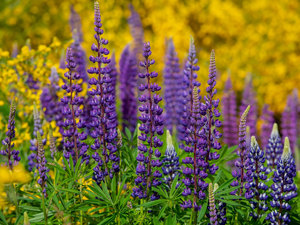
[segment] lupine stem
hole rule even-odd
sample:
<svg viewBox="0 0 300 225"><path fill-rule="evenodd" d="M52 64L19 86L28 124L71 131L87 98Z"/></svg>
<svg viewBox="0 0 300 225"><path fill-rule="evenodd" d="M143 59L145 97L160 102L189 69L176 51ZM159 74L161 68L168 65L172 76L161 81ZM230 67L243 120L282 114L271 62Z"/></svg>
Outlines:
<svg viewBox="0 0 300 225"><path fill-rule="evenodd" d="M42 194L42 204L44 216L44 219L45 225L47 225L47 216L45 204L45 198L43 192Z"/></svg>
<svg viewBox="0 0 300 225"><path fill-rule="evenodd" d="M73 78L72 77L72 72L70 68L70 88L71 98L70 100L72 113L73 125L74 132L73 135L75 148L76 160L77 163L78 159L78 154L77 141L76 137L75 132L77 128L76 125L75 116L73 104L73 91L72 82Z"/></svg>

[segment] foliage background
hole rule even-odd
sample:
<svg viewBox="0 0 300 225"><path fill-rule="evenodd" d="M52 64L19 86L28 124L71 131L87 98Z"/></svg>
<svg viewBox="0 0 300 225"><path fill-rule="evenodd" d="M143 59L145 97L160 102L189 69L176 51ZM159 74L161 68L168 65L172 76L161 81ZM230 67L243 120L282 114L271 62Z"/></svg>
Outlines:
<svg viewBox="0 0 300 225"><path fill-rule="evenodd" d="M250 71L253 75L254 86L258 94L260 106L264 103L271 104L271 109L275 111L278 118L284 107L286 96L296 87L300 80L300 69L299 65L300 59L300 3L296 0L254 0L250 1L244 0L145 0L100 0L100 8L106 37L110 42L108 48L116 51L117 61L125 45L132 40L126 18L131 14L127 5L131 2L140 14L145 31L145 39L153 43L153 57L158 61L157 68L160 73L163 67L163 58L165 47L165 38L172 36L181 60L185 58L188 47L189 35L194 35L201 68L199 74L199 80L203 82L208 73L208 60L211 49L215 49L216 53L217 67L220 73L221 83L218 83L218 89L222 88L229 72L233 80L235 89L239 94L240 100L245 76ZM50 44L54 35L63 41L71 40L71 33L68 22L71 3L81 16L84 35L84 41L83 46L89 55L94 32L91 23L93 19L93 1L87 0L2 0L0 4L0 37L1 41L0 48L11 51L13 43L17 42L19 46L25 45L26 38L30 38L33 49L42 44ZM52 60L58 61L58 57Z"/></svg>

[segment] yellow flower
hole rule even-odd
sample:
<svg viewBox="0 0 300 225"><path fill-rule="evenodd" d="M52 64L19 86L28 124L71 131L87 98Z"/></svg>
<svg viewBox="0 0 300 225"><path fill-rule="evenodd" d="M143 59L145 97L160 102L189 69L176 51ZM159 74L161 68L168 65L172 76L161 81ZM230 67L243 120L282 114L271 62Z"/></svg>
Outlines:
<svg viewBox="0 0 300 225"><path fill-rule="evenodd" d="M5 166L5 164L0 165L0 174L1 180L0 178L0 183L4 184L15 183L26 183L30 181L31 180L31 176L30 175L25 169L23 165L19 163L18 165L14 166L12 171Z"/></svg>

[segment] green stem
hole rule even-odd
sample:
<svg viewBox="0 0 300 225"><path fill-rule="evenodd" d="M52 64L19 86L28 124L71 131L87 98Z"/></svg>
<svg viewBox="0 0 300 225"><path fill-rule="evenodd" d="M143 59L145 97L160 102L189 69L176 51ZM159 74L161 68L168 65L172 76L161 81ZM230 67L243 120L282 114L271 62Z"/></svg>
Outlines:
<svg viewBox="0 0 300 225"><path fill-rule="evenodd" d="M82 179L80 179L80 203L82 203ZM84 211L80 210L80 221L81 223L79 224L83 224L83 212Z"/></svg>
<svg viewBox="0 0 300 225"><path fill-rule="evenodd" d="M189 224L192 225L193 221L193 219L194 211L192 207L192 211Z"/></svg>
<svg viewBox="0 0 300 225"><path fill-rule="evenodd" d="M20 213L18 205L17 196L16 190L13 183L11 185L11 190L13 201L15 205L16 209L16 213L17 217L18 217Z"/></svg>
<svg viewBox="0 0 300 225"><path fill-rule="evenodd" d="M47 216L45 204L45 198L43 192L42 194L42 204L44 216L44 219L45 225L47 225Z"/></svg>

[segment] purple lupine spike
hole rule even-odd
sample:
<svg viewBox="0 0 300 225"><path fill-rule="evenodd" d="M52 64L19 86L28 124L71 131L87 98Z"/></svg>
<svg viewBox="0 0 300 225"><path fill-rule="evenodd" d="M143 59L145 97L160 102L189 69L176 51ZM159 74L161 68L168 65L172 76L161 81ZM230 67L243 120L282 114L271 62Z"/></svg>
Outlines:
<svg viewBox="0 0 300 225"><path fill-rule="evenodd" d="M82 90L81 86L76 82L81 78L79 74L75 72L76 70L76 64L74 60L73 54L73 50L70 48L67 49L66 59L68 71L64 75L67 79L65 80L65 84L62 85L62 89L66 90L67 94L68 95L61 99L64 106L61 108L61 112L64 118L62 125L65 129L61 131L64 138L64 157L69 161L71 156L75 165L80 157L82 156L81 163L86 162L88 165L90 156L87 153L87 149L90 147L83 141L87 139L87 136L83 130L81 133L79 129L86 127L86 123L80 116L83 110L79 108L83 103L83 98L79 97L78 95ZM76 122L76 118L80 118L78 122Z"/></svg>
<svg viewBox="0 0 300 225"><path fill-rule="evenodd" d="M294 99L293 95L289 95L287 99L287 102L284 110L282 114L281 123L282 124L281 127L282 127L281 131L282 135L289 138L291 145L292 152L294 153L295 150L297 146L297 139L298 135L297 130L297 102L295 102L295 97Z"/></svg>
<svg viewBox="0 0 300 225"><path fill-rule="evenodd" d="M59 63L59 68L64 69L66 69L65 58L65 52L63 48L61 51L61 53Z"/></svg>
<svg viewBox="0 0 300 225"><path fill-rule="evenodd" d="M172 38L168 42L168 47L166 55L166 59L164 71L164 79L165 91L164 93L166 105L165 106L166 111L165 118L165 123L167 128L172 135L173 129L180 124L180 107L178 98L181 94L180 92L182 79L180 74L180 70L179 59L177 56Z"/></svg>
<svg viewBox="0 0 300 225"><path fill-rule="evenodd" d="M63 121L63 117L61 113L61 108L63 107L63 103L60 102L57 93L60 89L60 86L58 85L59 77L57 73L56 67L52 67L51 70L51 74L49 78L49 79L51 83L45 87L44 86L43 91L40 97L41 104L44 114L45 118L48 122L55 121L58 128L59 126L61 133L63 129L62 125Z"/></svg>
<svg viewBox="0 0 300 225"><path fill-rule="evenodd" d="M240 192L240 196L242 195L244 186L244 183L247 179L245 172L245 166L246 166L248 162L247 156L246 131L246 118L249 112L250 108L250 106L248 106L242 115L240 120L239 131L239 149L241 149L237 151L237 155L241 158L235 162L235 166L237 167L237 172L236 170L232 171L232 176L236 178L231 184L232 187L235 187L241 185ZM234 196L236 194L238 190L237 189L230 193Z"/></svg>
<svg viewBox="0 0 300 225"><path fill-rule="evenodd" d="M115 53L113 52L111 57L111 61L108 65L108 66L110 69L110 73L109 73L111 80L111 88L113 88L112 94L114 99L112 104L115 105L116 105L116 97L117 99L116 93L116 89L118 73L116 67ZM117 117L115 117L115 121L117 127L118 124ZM116 108L114 114L117 115Z"/></svg>
<svg viewBox="0 0 300 225"><path fill-rule="evenodd" d="M42 189L43 194L46 199L47 195L46 190L47 184L46 182L48 178L47 174L48 170L48 169L46 166L47 161L44 155L45 154L43 141L41 135L39 131L37 131L37 138L38 148L37 153L38 169L40 178L38 179L38 183L39 183Z"/></svg>
<svg viewBox="0 0 300 225"><path fill-rule="evenodd" d="M222 105L223 121L222 125L223 127L223 137L224 143L228 145L228 147L230 147L238 144L237 139L238 135L237 114L237 110L236 95L233 89L232 88L232 83L230 78L229 76L225 84L224 92L223 96L222 101L221 107Z"/></svg>
<svg viewBox="0 0 300 225"><path fill-rule="evenodd" d="M6 135L7 137L3 140L2 141L2 145L6 146L5 147L5 150L0 150L0 154L7 157L8 160L6 164L10 170L13 170L13 166L18 164L18 163L21 159L21 157L19 155L19 150L11 149L14 148L14 143L12 143L12 141L15 137L15 115L17 103L17 101L13 97L11 104L8 122Z"/></svg>
<svg viewBox="0 0 300 225"><path fill-rule="evenodd" d="M134 52L138 57L142 54L142 50L144 42L144 32L143 27L139 13L135 10L133 5L131 4L129 4L129 8L131 13L130 17L128 18L128 22L130 26L130 30L131 34L134 39Z"/></svg>
<svg viewBox="0 0 300 225"><path fill-rule="evenodd" d="M281 155L283 151L283 147L281 138L278 131L278 126L275 122L273 126L273 127L268 143L266 147L266 152L267 164L269 168L273 171L275 171L276 166Z"/></svg>
<svg viewBox="0 0 300 225"><path fill-rule="evenodd" d="M261 128L261 135L260 133L261 139L261 144L262 148L267 148L265 147L269 144L268 143L269 136L272 130L273 124L275 123L274 116L274 112L269 109L269 105L265 104L264 105L262 110L261 119L262 123Z"/></svg>
<svg viewBox="0 0 300 225"><path fill-rule="evenodd" d="M187 128L188 134L185 140L185 145L184 150L188 153L193 153L192 157L187 157L182 160L182 163L186 165L183 170L183 174L185 178L181 180L185 185L186 188L183 191L182 196L188 196L193 194L193 204L190 204L189 201L184 201L181 207L186 208L194 208L194 211L198 211L201 209L201 205L199 204L198 199L202 200L206 198L205 190L207 189L208 185L204 180L208 175L206 170L209 164L205 161L206 151L204 150L202 145L203 135L202 129L206 122L206 118L203 114L204 110L206 113L206 106L203 104L200 105L199 97L199 93L198 87L195 86L193 90L193 103L192 112L190 120L190 124Z"/></svg>
<svg viewBox="0 0 300 225"><path fill-rule="evenodd" d="M53 135L53 131L51 126L50 124L49 135L49 145L51 153L52 160L53 158L54 160L57 152L56 145L55 137Z"/></svg>
<svg viewBox="0 0 300 225"><path fill-rule="evenodd" d="M78 34L78 40L80 44L83 40L83 35L81 21L80 15L76 12L73 5L71 5L70 9L70 13L69 22L70 28L72 32L75 30L77 30Z"/></svg>
<svg viewBox="0 0 300 225"><path fill-rule="evenodd" d="M217 119L218 118L219 118L221 114L219 112L217 108L219 104L220 100L218 99L214 100L213 98L217 91L217 90L213 88L215 87L216 83L216 77L217 73L215 63L215 55L214 50L212 50L210 60L209 75L209 79L207 83L210 85L206 88L206 92L208 93L204 98L205 103L207 110L207 119L205 127L207 147L206 159L204 160L207 162L211 161L213 159L217 159L219 156L219 154L211 152L211 148L218 150L221 149L221 145L218 141L218 139L222 137L222 134L216 129L222 126L221 120ZM214 174L218 168L218 166L212 165L210 167L210 174Z"/></svg>
<svg viewBox="0 0 300 225"><path fill-rule="evenodd" d="M209 215L210 221L209 225L217 225L218 223L217 219L217 215L215 201L213 187L211 182L209 185Z"/></svg>
<svg viewBox="0 0 300 225"><path fill-rule="evenodd" d="M157 169L163 165L159 159L161 154L157 148L162 146L163 142L159 139L157 135L162 135L164 131L163 128L163 121L162 116L163 109L158 104L162 99L160 96L154 93L161 90L161 87L154 83L151 83L152 79L157 77L159 75L154 71L150 72L148 68L156 62L152 58L150 61L151 50L150 43L148 42L144 44L143 53L145 60L140 62L140 66L146 68L146 73L139 73L139 78L145 78L147 82L146 84L142 84L138 87L141 92L145 91L148 93L140 96L139 101L143 103L139 108L141 115L139 118L142 124L138 129L142 132L138 137L140 141L138 148L139 152L137 159L140 163L136 168L136 172L138 176L135 180L135 184L138 188L133 189L132 197L147 198L149 197L153 201L160 198L157 192L151 192L151 187L154 186L154 187L158 186L162 183L161 179L162 175ZM149 147L142 143L146 141L148 143ZM155 156L156 160L152 160L152 156ZM154 172L152 170L156 167L158 167Z"/></svg>
<svg viewBox="0 0 300 225"><path fill-rule="evenodd" d="M201 68L195 64L198 62L198 61L196 57L196 52L193 38L191 35L190 40L190 45L189 49L188 60L186 61L185 68L183 71L184 75L182 83L181 109L180 114L182 115L180 120L179 133L179 140L184 141L188 135L187 128L190 124L190 116L192 111L193 103L193 98L192 94L194 86L199 87L201 84L196 80L197 76L196 72ZM184 147L181 143L180 147L184 149ZM199 99L200 101L200 97L199 95Z"/></svg>
<svg viewBox="0 0 300 225"><path fill-rule="evenodd" d="M12 46L12 52L11 56L12 58L16 58L19 53L18 43L16 42L14 42Z"/></svg>
<svg viewBox="0 0 300 225"><path fill-rule="evenodd" d="M272 191L270 194L272 199L270 202L271 207L271 211L265 219L268 220L273 224L289 224L291 221L288 213L291 209L291 204L290 206L289 201L297 196L297 188L294 182L294 178L296 175L296 168L295 161L293 158L290 146L289 140L286 136L284 145L284 149L281 157L277 164L277 170L275 170L273 181L274 182L271 187Z"/></svg>
<svg viewBox="0 0 300 225"><path fill-rule="evenodd" d="M99 186L108 174L110 178L113 178L114 174L119 172L119 165L120 159L118 155L118 150L116 145L117 131L116 127L117 125L116 121L115 102L114 89L111 85L112 80L110 76L111 69L105 65L110 63L111 60L105 56L109 54L109 50L104 46L108 44L108 41L101 36L103 33L100 11L98 2L95 2L94 7L94 30L96 33L94 37L97 43L92 45L91 50L97 53L97 57L92 56L88 57L91 62L96 63L97 67L91 67L86 71L90 74L96 74L96 78L91 78L88 83L97 89L91 89L88 93L91 97L90 104L92 108L90 114L93 120L88 124L93 130L90 135L96 140L90 147L96 152L91 156L97 162L97 166L94 169L94 174L93 178ZM102 158L97 152L101 148ZM109 172L109 161L111 161L111 169Z"/></svg>
<svg viewBox="0 0 300 225"><path fill-rule="evenodd" d="M137 62L136 57L134 53L130 51L128 44L123 51L120 60L119 64L120 68L120 98L122 102L122 107L121 105L122 113L122 117L123 125L122 123L123 131L127 127L133 133L135 130L137 122L137 113L136 109L137 107L137 103L135 95L137 82L136 74L138 73L137 65L136 67Z"/></svg>
<svg viewBox="0 0 300 225"><path fill-rule="evenodd" d="M247 119L247 125L249 125L250 126L251 136L256 136L256 131L257 115L258 107L257 109L257 104L256 93L254 92L252 83L252 79L250 75L249 75L246 77L245 86L242 99L241 104L239 108L240 112L240 117L247 107L249 104L251 107Z"/></svg>
<svg viewBox="0 0 300 225"><path fill-rule="evenodd" d="M28 163L29 167L29 171L33 171L33 169L38 167L37 156L38 145L37 136L37 132L39 132L42 137L44 134L42 128L40 116L35 103L34 104L34 109L33 113L34 123L34 129L33 134L34 138L30 140L30 145L31 143L30 150L33 151L28 157L29 162ZM46 143L46 138L43 138L42 141L43 145L47 144Z"/></svg>
<svg viewBox="0 0 300 225"><path fill-rule="evenodd" d="M34 91L39 90L40 86L40 82L39 81L34 79L33 75L26 72L24 74L28 75L27 76L27 78L25 82L28 86L28 87Z"/></svg>
<svg viewBox="0 0 300 225"><path fill-rule="evenodd" d="M266 173L267 167L264 166L265 158L263 149L262 151L253 135L251 138L251 145L250 150L248 154L248 164L246 165L247 175L247 181L245 184L245 190L246 188L245 195L246 199L249 199L251 207L254 211L249 213L255 220L260 218L263 216L263 212L267 211L268 207L266 203L268 196L265 192L267 191L268 187L265 183L266 183L267 176ZM250 200L256 198L256 202Z"/></svg>
<svg viewBox="0 0 300 225"><path fill-rule="evenodd" d="M226 203L223 203L225 202L215 200L216 208L216 212L217 220L216 220L218 225L225 225L227 221L226 212ZM216 183L215 182L213 190L213 194L217 192L219 187L220 186ZM208 218L210 218L210 216L208 213ZM209 206L208 209L210 210Z"/></svg>
<svg viewBox="0 0 300 225"><path fill-rule="evenodd" d="M179 157L178 157L173 144L172 141L172 137L168 129L167 132L167 148L165 153L165 157L162 161L163 164L162 169L163 173L165 177L163 179L164 181L170 189L172 183L176 176L180 176L179 169L180 171L180 168Z"/></svg>

